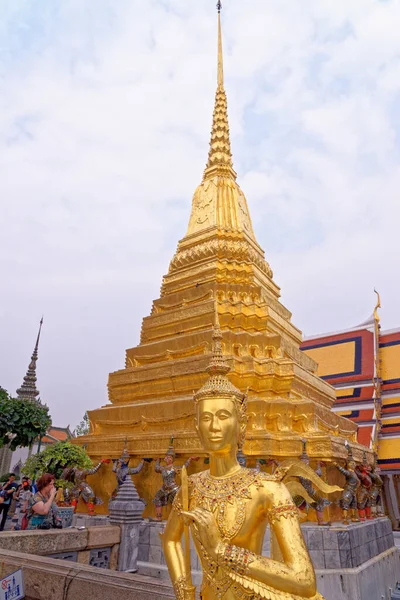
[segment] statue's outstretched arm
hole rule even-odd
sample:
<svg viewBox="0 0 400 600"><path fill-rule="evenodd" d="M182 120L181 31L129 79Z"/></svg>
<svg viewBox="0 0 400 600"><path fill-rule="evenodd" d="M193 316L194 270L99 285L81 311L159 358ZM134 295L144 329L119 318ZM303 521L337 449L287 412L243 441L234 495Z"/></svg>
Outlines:
<svg viewBox="0 0 400 600"><path fill-rule="evenodd" d="M184 554L182 545L183 525L183 520L179 508L182 502L181 493L181 489L179 489L172 506L172 509L166 525L164 533L161 536L163 549L166 562L174 589L176 597L182 600L188 597L185 591L186 572Z"/></svg>
<svg viewBox="0 0 400 600"><path fill-rule="evenodd" d="M84 476L91 475L95 474L100 468L102 466L103 462L102 460L100 463L99 463L94 467L90 469L85 469L83 472Z"/></svg>
<svg viewBox="0 0 400 600"><path fill-rule="evenodd" d="M144 464L144 459L142 459L138 466L133 468L129 468L128 472L130 476L131 475L135 475L139 473L140 473L143 468Z"/></svg>
<svg viewBox="0 0 400 600"><path fill-rule="evenodd" d="M160 459L157 459L155 466L155 470L157 473L161 473L162 471L162 469L160 465Z"/></svg>
<svg viewBox="0 0 400 600"><path fill-rule="evenodd" d="M339 472L343 474L346 478L350 476L350 472L340 465L338 464L335 465Z"/></svg>

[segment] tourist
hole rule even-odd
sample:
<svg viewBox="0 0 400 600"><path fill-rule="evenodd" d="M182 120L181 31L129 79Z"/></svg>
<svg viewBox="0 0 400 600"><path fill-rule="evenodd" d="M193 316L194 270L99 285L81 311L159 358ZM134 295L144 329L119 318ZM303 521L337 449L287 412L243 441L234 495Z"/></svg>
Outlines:
<svg viewBox="0 0 400 600"><path fill-rule="evenodd" d="M57 511L57 506L54 501L55 496L57 491L54 485L54 475L45 472L36 482L38 491L29 498L27 514L28 524L27 529L41 529L62 528L61 520L58 516Z"/></svg>
<svg viewBox="0 0 400 600"><path fill-rule="evenodd" d="M27 525L25 516L26 517L29 501L33 494L29 482L30 481L27 477L23 477L22 484L14 495L17 502L16 505L16 509L12 521L13 524L12 529L18 530L25 529Z"/></svg>
<svg viewBox="0 0 400 600"><path fill-rule="evenodd" d="M15 481L16 478L14 473L10 473L8 481L4 485L1 492L1 497L3 498L3 502L0 503L0 514L2 514L2 517L0 525L0 531L4 530L5 525L8 513L10 509L11 502L14 493L18 487L18 485Z"/></svg>

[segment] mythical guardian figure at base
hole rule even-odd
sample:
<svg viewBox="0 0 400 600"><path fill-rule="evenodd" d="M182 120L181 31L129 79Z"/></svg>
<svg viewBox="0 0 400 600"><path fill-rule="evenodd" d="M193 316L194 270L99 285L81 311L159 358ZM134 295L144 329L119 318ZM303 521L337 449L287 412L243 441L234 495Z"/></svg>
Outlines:
<svg viewBox="0 0 400 600"><path fill-rule="evenodd" d="M348 453L348 457L346 465L346 469L336 463L332 464L344 475L346 482L340 502L340 504L343 514L343 522L346 526L350 523L349 518L349 510L351 510L351 518L352 522L359 522L357 511L357 505L358 491L360 487L360 480L355 470L356 464L353 457L351 448L348 443L346 445Z"/></svg>
<svg viewBox="0 0 400 600"><path fill-rule="evenodd" d="M281 480L291 469L278 469L273 475L241 467L237 460L237 450L244 442L246 427L246 409L247 399L226 377L229 367L223 358L221 343L222 335L217 324L213 336L213 357L207 370L210 376L206 383L195 395L195 421L200 440L210 459L210 469L187 478L185 468L182 473L182 486L176 496L162 539L164 553L177 600L195 600L195 589L191 582L189 527L202 565L203 575L201 593L203 600L257 600L262 598L277 600L321 600L322 596L317 592L314 570L299 524L297 509L288 490ZM263 539L268 522L276 539L283 558L279 561L262 556ZM314 479L318 479L310 468L297 460L296 473ZM185 552L180 538L185 535Z"/></svg>
<svg viewBox="0 0 400 600"><path fill-rule="evenodd" d="M86 476L95 474L101 467L105 463L109 463L110 459L102 459L96 466L91 469L80 469L76 467L65 468L62 475L62 479L73 483L73 487L70 493L72 500L71 504L76 509L80 496L87 505L89 515L94 517L95 513L94 508L96 504L98 505L103 503L101 499L96 496L94 491L91 486L86 482Z"/></svg>
<svg viewBox="0 0 400 600"><path fill-rule="evenodd" d="M312 481L302 476L299 476L299 481L313 501L309 504L305 501L302 496L294 496L294 501L297 507L301 508L305 505L310 507L315 510L319 527L320 526L328 526L332 524L328 521L324 521L324 509L332 503L321 495L314 487ZM300 457L300 461L309 466L310 460L306 450L306 440L303 440L303 452ZM322 470L319 462L315 472L318 477L322 478Z"/></svg>
<svg viewBox="0 0 400 600"><path fill-rule="evenodd" d="M155 471L161 474L163 482L162 487L157 492L153 500L156 510L156 520L162 520L162 509L163 507L173 503L176 494L179 488L177 481L177 476L181 471L182 468L174 465L175 455L173 444L173 436L170 442L170 444L164 459L166 466L160 466L161 459L157 459L155 467ZM186 469L193 460L197 460L197 458L191 457L186 461L185 466Z"/></svg>
<svg viewBox="0 0 400 600"><path fill-rule="evenodd" d="M150 458L143 458L137 467L131 468L129 466L130 455L127 449L126 445L127 441L125 441L124 449L119 459L117 460L113 459L113 466L112 470L116 475L117 485L112 494L111 501L115 499L121 486L124 482L127 477L133 475L139 474L142 470L146 461L148 463L153 460Z"/></svg>
<svg viewBox="0 0 400 600"><path fill-rule="evenodd" d="M370 467L367 462L365 451L364 453L364 460L362 465L357 465L356 470L357 475L360 481L360 486L357 495L357 505L359 517L361 521L372 518L371 507L371 498L372 480L370 476Z"/></svg>
<svg viewBox="0 0 400 600"><path fill-rule="evenodd" d="M377 461L377 456L375 455L374 463L370 471L369 475L372 481L372 486L370 491L371 513L372 517L384 517L385 515L382 504L382 493L383 483L382 479L380 475L380 468Z"/></svg>

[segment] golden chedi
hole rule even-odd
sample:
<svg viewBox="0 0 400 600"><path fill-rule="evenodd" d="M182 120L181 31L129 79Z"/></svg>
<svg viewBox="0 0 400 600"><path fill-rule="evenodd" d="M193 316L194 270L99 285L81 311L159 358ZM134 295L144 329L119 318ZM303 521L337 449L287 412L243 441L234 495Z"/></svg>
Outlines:
<svg viewBox="0 0 400 600"><path fill-rule="evenodd" d="M335 399L334 389L317 375L317 363L299 350L302 334L291 322L291 314L279 301L280 292L263 252L256 240L245 196L237 183L232 160L223 73L221 25L218 13L218 80L208 161L201 184L195 191L187 234L179 243L161 287L161 297L153 302L151 314L143 319L139 346L126 350L126 367L109 375L109 404L89 412L90 434L77 439L75 443L86 444L89 455L94 459L104 456L119 458L126 437L132 466L137 465L141 456L157 458L165 455L171 434L175 436L174 446L178 463L182 464L191 455L206 456L194 429L194 411L193 392L204 384L210 356L214 315L216 304L223 335L223 352L229 362L232 382L239 389L248 393L248 420L246 440L243 449L251 467L257 458L272 457L282 460L301 456L302 439L306 439L311 462L346 459L345 439L351 443L355 460L361 461L363 448L356 443L356 424L331 412ZM148 469L137 481L138 492L148 503L145 514L154 514L154 507L151 501L160 485L160 479L153 469ZM110 469L92 481L97 493L104 499L104 512L114 487L113 475ZM192 472L205 468L201 460L190 467Z"/></svg>
<svg viewBox="0 0 400 600"><path fill-rule="evenodd" d="M205 600L226 600L267 598L271 600L301 600L323 598L317 593L314 569L300 529L298 513L289 490L281 481L283 475L279 470L273 475L242 467L237 462L237 452L244 442L247 421L246 396L231 384L226 374L229 370L222 357L220 332L217 328L214 336L215 352L208 369L210 378L195 396L195 425L203 448L209 456L210 469L182 479L182 486L176 496L162 539L164 553L177 600L195 600L195 589L191 583L189 544L183 549L181 541L185 532L185 541L189 537L186 529L189 522L195 546L201 562L203 574L201 597ZM264 533L269 522L280 554L280 561L262 556ZM301 468L309 468L300 463Z"/></svg>

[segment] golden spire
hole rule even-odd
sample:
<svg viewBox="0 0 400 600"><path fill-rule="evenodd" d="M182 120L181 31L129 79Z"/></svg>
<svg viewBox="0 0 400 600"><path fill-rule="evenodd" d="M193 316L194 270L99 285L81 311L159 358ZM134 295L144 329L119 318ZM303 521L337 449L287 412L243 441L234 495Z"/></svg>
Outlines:
<svg viewBox="0 0 400 600"><path fill-rule="evenodd" d="M222 43L221 20L220 13L222 6L220 0L217 5L218 13L218 82L215 100L215 103L208 160L204 174L204 180L217 175L221 175L230 177L236 180L236 174L233 168L227 110L227 98L224 88Z"/></svg>

